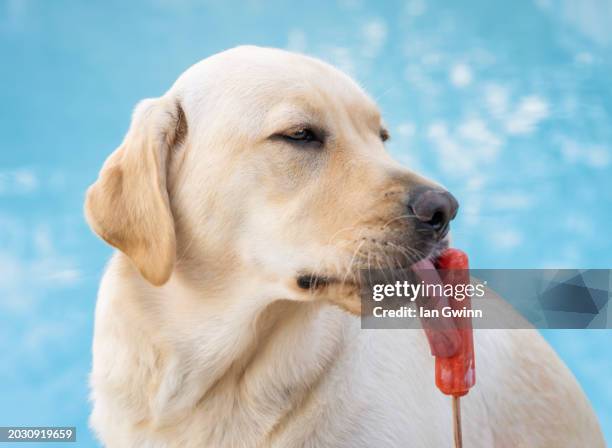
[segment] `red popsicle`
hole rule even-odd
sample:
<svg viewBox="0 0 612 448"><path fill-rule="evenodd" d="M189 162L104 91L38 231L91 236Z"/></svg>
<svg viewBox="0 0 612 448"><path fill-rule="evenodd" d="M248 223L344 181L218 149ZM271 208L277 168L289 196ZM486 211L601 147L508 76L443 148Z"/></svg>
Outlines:
<svg viewBox="0 0 612 448"><path fill-rule="evenodd" d="M454 356L448 357L436 356L435 365L435 376L436 386L445 394L452 396L452 408L455 448L462 448L462 437L460 403L460 397L466 395L471 387L475 385L475 363L471 317L453 317L460 335L461 343L459 350ZM461 285L468 285L470 280L468 257L464 252L456 249L446 249L436 261L436 267L441 273L444 284ZM453 298L450 302L452 309L470 308L470 300L467 296L461 302Z"/></svg>
<svg viewBox="0 0 612 448"><path fill-rule="evenodd" d="M437 387L445 394L459 397L467 394L469 390L475 383L475 364L473 338L473 334L470 317L454 317L461 339L461 346L457 354L451 357L436 357L435 366L435 378ZM459 284L466 285L470 282L468 257L465 253L457 249L447 249L436 259L436 268L441 271L444 284ZM463 301L454 300L450 300L450 306L454 309L470 308L470 300L467 296Z"/></svg>

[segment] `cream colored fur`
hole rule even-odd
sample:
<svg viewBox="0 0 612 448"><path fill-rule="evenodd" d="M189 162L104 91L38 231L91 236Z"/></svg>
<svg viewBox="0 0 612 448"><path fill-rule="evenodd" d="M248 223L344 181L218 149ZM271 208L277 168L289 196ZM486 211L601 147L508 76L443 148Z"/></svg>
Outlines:
<svg viewBox="0 0 612 448"><path fill-rule="evenodd" d="M308 291L297 287L296 278L303 271L353 279L353 267L380 261L408 230L403 223L389 224L398 214L398 196L412 185L429 182L395 163L385 151L380 137L381 121L376 106L353 81L330 66L307 57L273 49L241 47L211 57L188 69L165 95L138 105L126 140L109 158L87 196L86 213L93 230L117 249L100 286L96 315L91 382L93 406L91 426L106 447L451 447L452 441L450 402L434 387L433 361L425 337L417 330L361 330L358 317L359 303L351 284ZM536 331L475 331L478 384L463 401L465 447L601 447L605 445L593 411L572 375ZM279 136L306 124L326 130L326 148L297 147Z"/></svg>

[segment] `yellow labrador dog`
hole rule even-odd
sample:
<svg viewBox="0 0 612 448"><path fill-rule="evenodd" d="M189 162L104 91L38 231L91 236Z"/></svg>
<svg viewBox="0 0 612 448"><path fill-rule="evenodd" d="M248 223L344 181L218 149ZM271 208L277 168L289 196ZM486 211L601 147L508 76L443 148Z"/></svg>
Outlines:
<svg viewBox="0 0 612 448"><path fill-rule="evenodd" d="M136 109L126 139L106 161L98 179L88 191L85 208L89 224L100 237L118 249L101 281L96 316L91 379L93 406L91 424L101 441L108 447L447 447L452 443L450 401L434 387L433 362L426 336L415 330L360 330L360 301L355 291L360 267L384 263L401 267L432 256L445 242L448 225L458 206L452 195L394 162L384 149L387 133L375 103L347 76L322 61L276 49L240 47L207 58L186 71L163 97L143 101ZM604 447L597 420L574 378L536 331L495 331L476 333L479 382L464 401L464 439L467 447ZM433 341L432 350L445 351L445 341Z"/></svg>

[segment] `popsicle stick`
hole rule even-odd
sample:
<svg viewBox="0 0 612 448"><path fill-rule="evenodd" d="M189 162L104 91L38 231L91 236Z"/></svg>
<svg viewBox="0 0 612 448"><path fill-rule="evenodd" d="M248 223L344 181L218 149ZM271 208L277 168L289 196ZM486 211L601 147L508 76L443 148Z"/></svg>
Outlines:
<svg viewBox="0 0 612 448"><path fill-rule="evenodd" d="M460 404L460 396L452 396L452 404L453 424L454 440L455 444L455 448L463 448L462 437L461 419Z"/></svg>

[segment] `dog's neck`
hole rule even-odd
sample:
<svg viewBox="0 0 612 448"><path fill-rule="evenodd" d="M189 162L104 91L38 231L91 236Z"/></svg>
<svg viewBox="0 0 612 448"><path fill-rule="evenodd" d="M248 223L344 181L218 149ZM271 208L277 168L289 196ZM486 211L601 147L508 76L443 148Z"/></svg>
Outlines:
<svg viewBox="0 0 612 448"><path fill-rule="evenodd" d="M199 282L197 287L176 274L165 287L154 288L140 279L126 259L119 256L114 261L119 264L122 278L129 273L128 290L110 299L120 305L123 324L133 327L128 331L139 331L137 344L122 339L136 370L133 376L144 375L156 390L155 401L148 406L150 423L156 427L171 425L193 414L194 407L203 414L214 412L216 431L240 425L249 429L254 438L269 437L282 423L285 416L303 405L303 398L315 389L343 349L346 326L338 323L355 320L335 307L319 303L301 303L285 301L267 302L257 295L251 285L236 281L227 282L221 288ZM243 394L249 397L248 404L234 405ZM120 304L122 300L133 300L132 304ZM139 330L133 322L143 324Z"/></svg>

